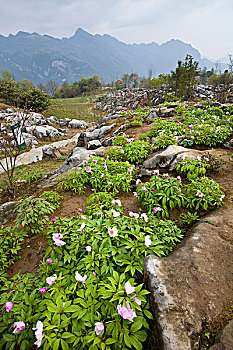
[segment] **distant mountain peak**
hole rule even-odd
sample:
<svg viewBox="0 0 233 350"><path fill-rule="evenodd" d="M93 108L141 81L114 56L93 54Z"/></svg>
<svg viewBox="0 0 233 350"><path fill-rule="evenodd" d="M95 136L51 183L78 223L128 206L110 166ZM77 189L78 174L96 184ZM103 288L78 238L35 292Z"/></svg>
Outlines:
<svg viewBox="0 0 233 350"><path fill-rule="evenodd" d="M79 27L75 32L75 35L74 33L73 37L82 36L92 37L94 36L83 29Z"/></svg>
<svg viewBox="0 0 233 350"><path fill-rule="evenodd" d="M73 36L60 39L52 36L20 31L15 35L10 35L6 37L0 35L0 70L7 70L14 74L16 80L22 80L25 78L36 84L40 82L45 83L49 80L54 81L59 84L65 81L69 83L74 81L78 81L82 76L87 77L98 75L103 82L118 80L123 73L129 73L136 72L142 76L147 76L150 66L155 76L161 73L168 73L176 67L178 60L184 60L188 53L197 61L201 62L201 56L198 50L178 39L172 39L166 43L159 45L157 42L136 44L127 44L108 34L91 34L79 27L75 32Z"/></svg>

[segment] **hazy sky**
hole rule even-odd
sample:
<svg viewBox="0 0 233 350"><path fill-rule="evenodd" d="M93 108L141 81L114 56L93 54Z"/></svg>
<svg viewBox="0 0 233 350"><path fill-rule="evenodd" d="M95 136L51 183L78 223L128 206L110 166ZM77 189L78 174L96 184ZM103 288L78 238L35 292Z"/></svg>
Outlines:
<svg viewBox="0 0 233 350"><path fill-rule="evenodd" d="M173 38L181 40L191 44L200 51L202 55L211 58L217 59L233 52L233 0L0 0L0 34L7 36L11 33L15 34L19 31L37 32L41 34L47 34L61 38L62 37L71 37L79 26L92 34L109 34L126 43L156 42L160 43L165 42Z"/></svg>

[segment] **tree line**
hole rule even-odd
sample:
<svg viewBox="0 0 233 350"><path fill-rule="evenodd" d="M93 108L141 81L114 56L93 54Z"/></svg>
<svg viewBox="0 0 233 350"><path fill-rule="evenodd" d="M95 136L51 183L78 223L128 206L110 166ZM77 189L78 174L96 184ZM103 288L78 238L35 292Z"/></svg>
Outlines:
<svg viewBox="0 0 233 350"><path fill-rule="evenodd" d="M231 55L229 55L230 62L229 67L229 71L227 70L222 74L217 74L214 69L208 70L205 68L201 70L198 66L198 62L194 60L192 56L187 55L184 61L178 60L176 69L168 74L161 74L157 77L153 77L153 72L150 67L148 71L148 77L141 77L135 72L130 74L126 73L122 74L118 81L102 85L98 76L96 76L86 78L82 77L80 81L71 83L63 82L60 87L53 81L47 81L45 84L39 83L37 89L32 83L25 79L20 82L16 82L13 75L7 71L2 71L0 81L0 97L4 102L17 107L26 107L39 111L45 110L48 106L50 102L50 98L69 98L86 95L90 95L100 90L102 86L120 88L136 88L141 87L158 90L167 95L167 99L188 99L192 97L196 84L200 83L205 84L210 84L219 87L223 101L230 86L233 82L232 62Z"/></svg>

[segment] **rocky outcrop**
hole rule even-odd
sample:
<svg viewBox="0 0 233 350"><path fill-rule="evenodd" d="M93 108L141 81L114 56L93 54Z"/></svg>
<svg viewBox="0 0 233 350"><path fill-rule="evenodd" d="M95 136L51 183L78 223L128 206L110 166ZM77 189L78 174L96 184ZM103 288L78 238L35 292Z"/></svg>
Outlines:
<svg viewBox="0 0 233 350"><path fill-rule="evenodd" d="M87 143L90 141L94 140L98 140L112 130L116 125L116 123L111 124L113 125L107 126L103 126L99 128L97 128L92 131L81 132L79 137L78 139L77 146L82 147L87 146Z"/></svg>
<svg viewBox="0 0 233 350"><path fill-rule="evenodd" d="M107 148L105 147L101 147L95 150L88 150L82 147L75 147L61 166L57 169L51 173L51 175L64 173L65 172L72 168L81 166L83 163L83 161L87 161L89 159L89 155L94 155L103 156Z"/></svg>
<svg viewBox="0 0 233 350"><path fill-rule="evenodd" d="M178 163L186 158L191 159L195 159L203 153L193 149L190 149L175 145L168 146L165 150L154 153L147 158L144 162L141 171L141 175L143 172L144 176L145 170L146 169L148 174L148 170L160 168L167 168L170 170L174 170L175 167Z"/></svg>
<svg viewBox="0 0 233 350"><path fill-rule="evenodd" d="M13 211L15 208L18 202L12 201L13 202L8 202L1 205L0 208L0 226L5 224L6 223L12 218L14 217L15 213Z"/></svg>
<svg viewBox="0 0 233 350"><path fill-rule="evenodd" d="M233 320L231 320L224 328L215 338L215 344L209 349L212 350L232 350L233 348Z"/></svg>
<svg viewBox="0 0 233 350"><path fill-rule="evenodd" d="M232 299L233 291L232 277L233 273L233 210L226 207L220 209L205 217L196 225L176 250L167 257L161 258L151 255L146 258L144 271L146 284L151 293L150 300L155 319L154 327L156 331L155 343L153 349L158 350L199 350L199 338L202 327L202 318L206 317L211 321L220 311L227 302Z"/></svg>

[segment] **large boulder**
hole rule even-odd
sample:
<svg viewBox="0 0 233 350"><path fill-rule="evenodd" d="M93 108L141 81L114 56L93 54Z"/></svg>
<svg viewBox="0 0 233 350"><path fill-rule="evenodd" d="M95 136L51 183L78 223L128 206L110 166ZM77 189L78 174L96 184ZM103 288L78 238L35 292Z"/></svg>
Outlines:
<svg viewBox="0 0 233 350"><path fill-rule="evenodd" d="M83 161L87 161L88 160L90 155L94 155L103 156L106 150L106 148L105 147L101 147L95 150L88 150L82 147L75 147L72 151L68 156L62 165L57 169L50 174L58 174L66 172L70 169L72 168L81 166L83 163Z"/></svg>
<svg viewBox="0 0 233 350"><path fill-rule="evenodd" d="M9 202L5 203L0 206L0 226L5 224L6 223L16 215L14 212L14 208L15 209L18 202L14 201Z"/></svg>
<svg viewBox="0 0 233 350"><path fill-rule="evenodd" d="M89 141L93 140L97 140L104 136L105 135L114 128L116 124L114 122L112 125L108 126L103 126L99 128L94 129L93 131L81 132L78 139L77 146L82 147L86 146Z"/></svg>
<svg viewBox="0 0 233 350"><path fill-rule="evenodd" d="M88 124L83 120L72 119L68 124L69 129L70 128L77 129L83 128L84 129L88 128Z"/></svg>
<svg viewBox="0 0 233 350"><path fill-rule="evenodd" d="M226 303L232 300L233 290L232 278L233 274L233 212L232 208L226 206L201 219L199 223L192 229L190 233L183 241L177 249L165 258L161 258L151 255L146 258L144 271L146 284L150 292L150 300L155 319L154 324L155 343L152 349L163 350L199 350L199 345L200 333L202 329L202 318L205 317L211 322L222 309Z"/></svg>
<svg viewBox="0 0 233 350"><path fill-rule="evenodd" d="M45 126L38 126L30 128L27 128L27 129L28 132L32 131L33 135L41 139L46 137L53 138L57 137L59 138L64 136L65 135L61 132L60 132L55 128L51 126L47 125ZM28 131L29 130L31 131Z"/></svg>
<svg viewBox="0 0 233 350"><path fill-rule="evenodd" d="M191 159L195 159L199 156L200 156L202 152L192 149L190 149L175 145L168 146L165 150L154 153L145 160L143 164L142 170L145 169L167 168L169 168L169 170L174 170L175 167L178 163L186 158Z"/></svg>
<svg viewBox="0 0 233 350"><path fill-rule="evenodd" d="M101 142L98 140L92 140L88 142L87 147L88 150L93 150L98 148L101 147Z"/></svg>
<svg viewBox="0 0 233 350"><path fill-rule="evenodd" d="M233 320L231 320L224 328L215 338L215 344L209 349L212 350L232 350L233 348Z"/></svg>

